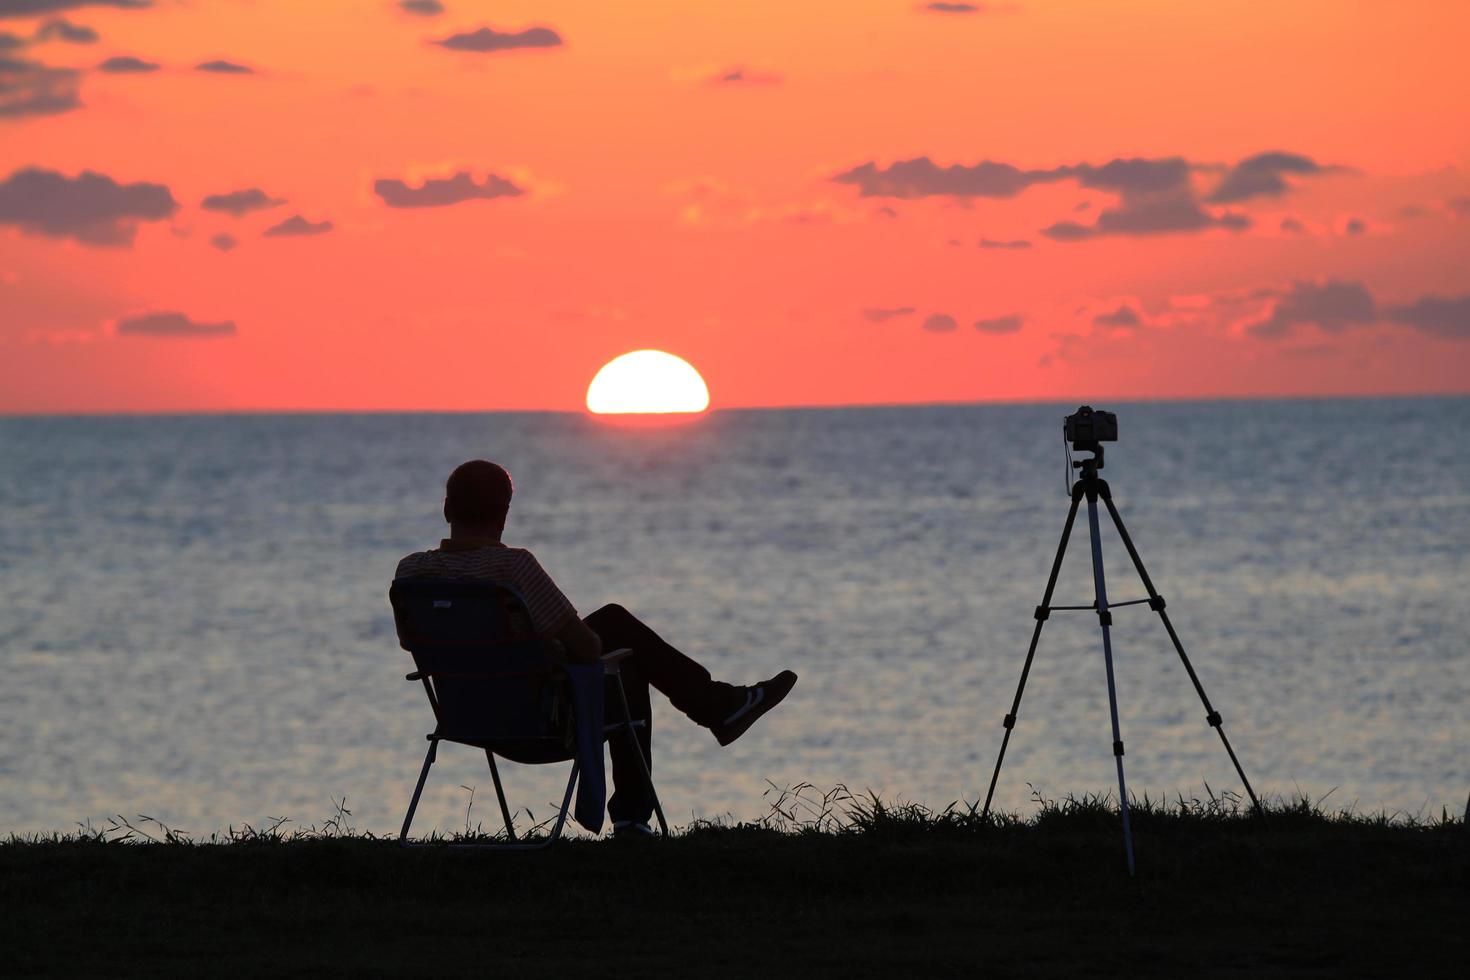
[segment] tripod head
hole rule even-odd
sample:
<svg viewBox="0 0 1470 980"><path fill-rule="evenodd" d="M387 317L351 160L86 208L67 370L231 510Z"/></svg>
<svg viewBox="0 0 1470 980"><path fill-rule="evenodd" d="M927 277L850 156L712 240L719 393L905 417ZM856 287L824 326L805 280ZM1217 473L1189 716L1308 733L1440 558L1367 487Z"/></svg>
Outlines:
<svg viewBox="0 0 1470 980"><path fill-rule="evenodd" d="M1096 409L1084 404L1073 414L1063 418L1064 447L1069 465L1068 470L1080 470L1080 476L1084 481L1097 479L1097 471L1104 466L1104 451L1102 443L1106 441L1116 441L1118 437L1117 418L1114 413ZM1071 450L1093 453L1091 458L1075 461L1071 460Z"/></svg>
<svg viewBox="0 0 1470 980"><path fill-rule="evenodd" d="M1085 447L1084 451L1091 450L1094 454L1091 458L1070 461L1071 469L1081 470L1080 477L1085 478L1095 478L1098 470L1104 466L1104 451L1102 445L1095 445L1091 447Z"/></svg>

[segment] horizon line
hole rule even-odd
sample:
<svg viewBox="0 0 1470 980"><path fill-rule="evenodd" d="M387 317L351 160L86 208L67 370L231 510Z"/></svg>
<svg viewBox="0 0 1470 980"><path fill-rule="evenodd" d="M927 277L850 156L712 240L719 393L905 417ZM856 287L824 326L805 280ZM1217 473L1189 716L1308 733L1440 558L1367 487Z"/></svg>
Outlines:
<svg viewBox="0 0 1470 980"><path fill-rule="evenodd" d="M0 419L197 417L204 416L411 415L487 415L502 414L573 415L604 422L624 417L620 415L600 416L583 409L530 408L314 408L264 407L260 408L134 409L58 411L0 411ZM1346 394L1291 394L1167 396L1083 396L1085 401L1119 404L1180 404L1214 402L1271 402L1356 401L1402 399L1449 399L1470 397L1469 390L1450 392L1381 392ZM709 415L724 412L800 411L830 411L852 409L901 409L1047 405L1067 405L1077 400L1057 397L977 400L956 400L712 406L690 416Z"/></svg>

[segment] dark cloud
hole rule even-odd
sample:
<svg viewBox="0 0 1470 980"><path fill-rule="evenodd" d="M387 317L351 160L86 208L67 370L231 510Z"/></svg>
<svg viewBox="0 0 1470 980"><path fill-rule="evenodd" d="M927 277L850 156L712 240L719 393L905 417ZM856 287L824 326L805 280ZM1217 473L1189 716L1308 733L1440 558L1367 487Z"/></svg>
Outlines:
<svg viewBox="0 0 1470 980"><path fill-rule="evenodd" d="M1096 325L1110 327L1134 327L1140 325L1141 320L1137 312L1126 304L1122 304L1114 311L1094 316L1092 322Z"/></svg>
<svg viewBox="0 0 1470 980"><path fill-rule="evenodd" d="M1083 164L1072 168L1062 167L1056 170L1063 175L1075 174L1082 186L1124 194L1172 194L1187 190L1189 186L1190 164L1180 156L1154 159L1135 158L1115 159L1099 167Z"/></svg>
<svg viewBox="0 0 1470 980"><path fill-rule="evenodd" d="M1042 234L1057 241L1073 241L1111 235L1142 235L1198 231L1218 227L1236 231L1250 226L1249 218L1239 213L1218 214L1204 208L1203 203L1223 203L1285 192L1284 173L1318 173L1328 169L1303 156L1273 151L1249 157L1229 169L1214 193L1202 203L1197 195L1191 174L1203 168L1181 157L1143 158L1118 158L1099 165L1085 163L1038 169L1023 169L1008 163L986 160L973 165L939 166L927 157L895 162L884 168L872 160L832 177L833 181L858 187L860 195L906 199L932 196L1010 198L1035 185L1071 180L1082 187L1118 195L1119 203L1103 211L1093 225L1063 220L1043 230Z"/></svg>
<svg viewBox="0 0 1470 980"><path fill-rule="evenodd" d="M1239 162L1227 171L1224 178L1207 199L1211 203L1234 203L1257 197L1279 196L1290 188L1283 178L1284 174L1318 174L1326 169L1307 156L1278 151L1272 151L1254 155Z"/></svg>
<svg viewBox="0 0 1470 980"><path fill-rule="evenodd" d="M1058 241L1073 241L1113 235L1128 235L1132 236L1199 231L1214 227L1241 230L1250 226L1250 219L1238 213L1228 213L1217 217L1199 206L1188 192L1163 195L1125 195L1120 207L1105 210L1100 213L1097 222L1090 226L1068 221L1059 222L1041 230L1041 234Z"/></svg>
<svg viewBox="0 0 1470 980"><path fill-rule="evenodd" d="M143 9L152 6L152 0L0 0L0 19L11 17L26 17L44 14L55 13L91 6L119 8L124 9Z"/></svg>
<svg viewBox="0 0 1470 980"><path fill-rule="evenodd" d="M0 32L0 52L15 50L25 47L28 43L27 39L15 34L7 32Z"/></svg>
<svg viewBox="0 0 1470 980"><path fill-rule="evenodd" d="M892 219L898 219L899 213L894 209L887 206L881 206L873 213L876 216Z"/></svg>
<svg viewBox="0 0 1470 980"><path fill-rule="evenodd" d="M872 323L881 323L893 318L909 316L916 312L915 308L911 306L904 306L895 308L867 308L862 311L863 318Z"/></svg>
<svg viewBox="0 0 1470 980"><path fill-rule="evenodd" d="M932 2L926 4L923 9L932 12L954 14L980 13L982 6L969 3L943 2Z"/></svg>
<svg viewBox="0 0 1470 980"><path fill-rule="evenodd" d="M1247 335L1275 342L1293 335L1299 325L1315 325L1325 334L1338 336L1356 328L1389 323L1402 324L1442 338L1470 340L1470 294L1450 297L1427 295L1406 303L1380 303L1363 282L1321 279L1312 281L1297 280L1288 287L1264 286L1230 290L1206 296L1177 297L1169 303L1188 322L1208 325L1210 313L1198 319L1195 312L1211 307L1220 324L1239 324ZM1255 311L1255 319L1241 323L1241 318Z"/></svg>
<svg viewBox="0 0 1470 980"><path fill-rule="evenodd" d="M239 217L253 211L272 208L285 203L283 199L272 198L260 188L249 188L221 194L207 195L200 204L203 209L223 212Z"/></svg>
<svg viewBox="0 0 1470 980"><path fill-rule="evenodd" d="M210 238L209 243L215 248L221 251L229 251L238 246L239 242L234 236L227 233L219 233Z"/></svg>
<svg viewBox="0 0 1470 980"><path fill-rule="evenodd" d="M184 314L176 312L156 312L120 319L116 324L116 333L121 336L166 337L198 338L230 336L236 334L236 325L232 320L210 323L193 321Z"/></svg>
<svg viewBox="0 0 1470 980"><path fill-rule="evenodd" d="M715 85L767 85L778 84L784 80L779 73L754 71L742 67L733 69L714 75L709 79L709 83Z"/></svg>
<svg viewBox="0 0 1470 980"><path fill-rule="evenodd" d="M484 26L476 31L455 34L430 43L452 50L484 53L523 48L540 48L560 46L563 42L560 36L553 30L543 27L533 27L517 32L499 32Z"/></svg>
<svg viewBox="0 0 1470 980"><path fill-rule="evenodd" d="M1248 226L1248 219L1238 215L1215 216L1201 207L1195 198L1190 179L1190 165L1182 157L1157 159L1116 159L1100 167L1083 166L1079 179L1084 186L1119 194L1119 205L1101 211L1092 226L1069 221L1060 222L1042 230L1041 234L1059 241L1071 241L1110 235L1143 235L1200 231L1215 226L1239 229Z"/></svg>
<svg viewBox="0 0 1470 980"><path fill-rule="evenodd" d="M9 118L58 114L80 108L81 104L78 94L79 73L74 69L53 67L29 60L0 55L0 118Z"/></svg>
<svg viewBox="0 0 1470 980"><path fill-rule="evenodd" d="M1000 334L1015 333L1021 329L1024 319L1019 313L1005 316L990 318L984 318L976 320L973 325L975 329L985 333Z"/></svg>
<svg viewBox="0 0 1470 980"><path fill-rule="evenodd" d="M927 317L922 324L923 329L934 332L949 332L957 329L957 322L953 317L942 313L936 313Z"/></svg>
<svg viewBox="0 0 1470 980"><path fill-rule="evenodd" d="M1009 240L994 240L986 238L982 238L979 243L979 247L983 249L1017 250L1028 249L1032 247L1032 243L1028 240L1021 239Z"/></svg>
<svg viewBox="0 0 1470 980"><path fill-rule="evenodd" d="M1353 217L1348 220L1344 225L1344 234L1351 236L1363 235L1367 230L1367 225L1361 218Z"/></svg>
<svg viewBox="0 0 1470 980"><path fill-rule="evenodd" d="M1340 347L1330 344L1314 344L1306 346L1284 348L1280 351L1280 355L1287 358L1303 360L1315 360L1338 357L1342 354Z"/></svg>
<svg viewBox="0 0 1470 980"><path fill-rule="evenodd" d="M335 225L330 221L312 222L297 214L269 228L263 233L263 237L297 237L321 235L333 230Z"/></svg>
<svg viewBox="0 0 1470 980"><path fill-rule="evenodd" d="M508 180L493 174L487 174L483 182L477 182L469 171L462 171L449 178L426 179L420 187L414 188L399 179L379 179L374 184L374 191L387 206L394 208L415 208L448 206L471 200L521 196L525 191Z"/></svg>
<svg viewBox="0 0 1470 980"><path fill-rule="evenodd" d="M422 16L437 16L445 11L444 5L437 0L400 0L397 7L406 12Z"/></svg>
<svg viewBox="0 0 1470 980"><path fill-rule="evenodd" d="M160 67L157 63L149 62L133 56L115 56L105 60L97 66L98 70L107 73L116 73L120 74L133 73L147 73L157 71Z"/></svg>
<svg viewBox="0 0 1470 980"><path fill-rule="evenodd" d="M1470 197L1457 197L1446 202L1446 206L1453 215L1460 218L1470 218Z"/></svg>
<svg viewBox="0 0 1470 980"><path fill-rule="evenodd" d="M1360 282L1347 282L1329 279L1321 282L1297 281L1287 290L1278 294L1267 317L1246 326L1247 332L1254 336L1266 339L1280 339L1290 334L1297 325L1314 324L1328 333L1340 333L1354 326L1371 323L1378 319L1375 303L1369 291Z"/></svg>
<svg viewBox="0 0 1470 980"><path fill-rule="evenodd" d="M1305 232L1305 227L1301 221L1293 217L1285 217L1280 223L1280 230L1287 233L1298 234Z"/></svg>
<svg viewBox="0 0 1470 980"><path fill-rule="evenodd" d="M1070 175L1069 167L1052 170L1022 170L1010 164L987 161L968 166L958 164L940 168L926 156L904 161L898 161L882 169L872 160L834 176L832 181L857 186L861 195L907 199L936 196L1009 198L1037 183L1059 180Z"/></svg>
<svg viewBox="0 0 1470 980"><path fill-rule="evenodd" d="M1075 222L1063 221L1054 224L1040 230L1040 234L1057 241L1077 241L1092 237L1094 233L1092 228Z"/></svg>
<svg viewBox="0 0 1470 980"><path fill-rule="evenodd" d="M1155 193L1188 188L1190 165L1182 158L1142 159L1116 159L1100 166L1084 164L1025 170L1007 163L985 160L973 165L939 166L927 157L921 157L880 168L873 160L832 177L832 181L858 186L861 196L877 196L909 199L932 196L1010 198L1034 185L1075 179L1084 187L1122 193Z"/></svg>
<svg viewBox="0 0 1470 980"><path fill-rule="evenodd" d="M1382 311L1383 317L1388 320L1416 327L1428 333L1445 338L1461 340L1470 339L1470 294L1458 297L1425 296L1411 303L1386 305Z"/></svg>
<svg viewBox="0 0 1470 980"><path fill-rule="evenodd" d="M45 41L57 38L70 43L83 44L89 44L97 41L100 37L95 30L83 25L76 25L60 18L55 18L44 23L36 33L36 40Z"/></svg>
<svg viewBox="0 0 1470 980"><path fill-rule="evenodd" d="M110 177L86 170L74 179L60 173L36 168L27 168L16 172L0 184L0 224L14 224L26 233L54 237L67 237L92 245L126 245L132 242L138 222L164 220L175 212L177 205L167 186L149 183L119 184Z"/></svg>
<svg viewBox="0 0 1470 980"><path fill-rule="evenodd" d="M254 74L255 70L249 66L225 60L217 59L200 63L195 66L196 71L219 74Z"/></svg>

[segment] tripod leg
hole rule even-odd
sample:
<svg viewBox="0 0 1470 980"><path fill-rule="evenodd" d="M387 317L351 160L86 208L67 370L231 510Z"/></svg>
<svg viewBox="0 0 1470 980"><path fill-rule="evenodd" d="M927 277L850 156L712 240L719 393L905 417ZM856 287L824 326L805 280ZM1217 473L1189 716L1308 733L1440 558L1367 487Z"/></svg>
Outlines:
<svg viewBox="0 0 1470 980"><path fill-rule="evenodd" d="M1087 492L1089 527L1091 544L1096 604L1101 629L1106 669L1114 755L1117 772L1126 857L1130 876L1134 875L1135 869L1123 760L1124 750L1118 715L1110 636L1111 617L1107 601L1096 499L1097 491Z"/></svg>
<svg viewBox="0 0 1470 980"><path fill-rule="evenodd" d="M1043 625L1049 615L1051 601L1082 495L1082 484L1079 480L1073 487L1072 498L1059 543L1041 603L1035 610L1035 626L1011 708L1003 722L1005 731L985 800L982 817L988 815L1000 771L1034 657Z"/></svg>
<svg viewBox="0 0 1470 980"><path fill-rule="evenodd" d="M1115 505L1106 482L1100 481L1099 491L1123 542L1149 596L1149 604L1159 615L1171 642L1178 654L1191 682L1207 712L1207 723L1216 730L1233 765L1258 815L1264 817L1264 811L1223 728L1221 715L1214 709L1168 616L1164 599L1155 588Z"/></svg>

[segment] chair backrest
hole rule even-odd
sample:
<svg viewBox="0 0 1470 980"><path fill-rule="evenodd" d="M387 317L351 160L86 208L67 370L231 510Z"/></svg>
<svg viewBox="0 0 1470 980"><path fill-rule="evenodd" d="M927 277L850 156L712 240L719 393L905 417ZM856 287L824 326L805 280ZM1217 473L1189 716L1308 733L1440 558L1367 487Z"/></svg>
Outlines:
<svg viewBox="0 0 1470 980"><path fill-rule="evenodd" d="M567 730L563 680L536 636L524 600L513 584L479 580L424 578L398 578L389 588L400 644L412 654L418 670L428 675L441 735L485 739L563 738Z"/></svg>

